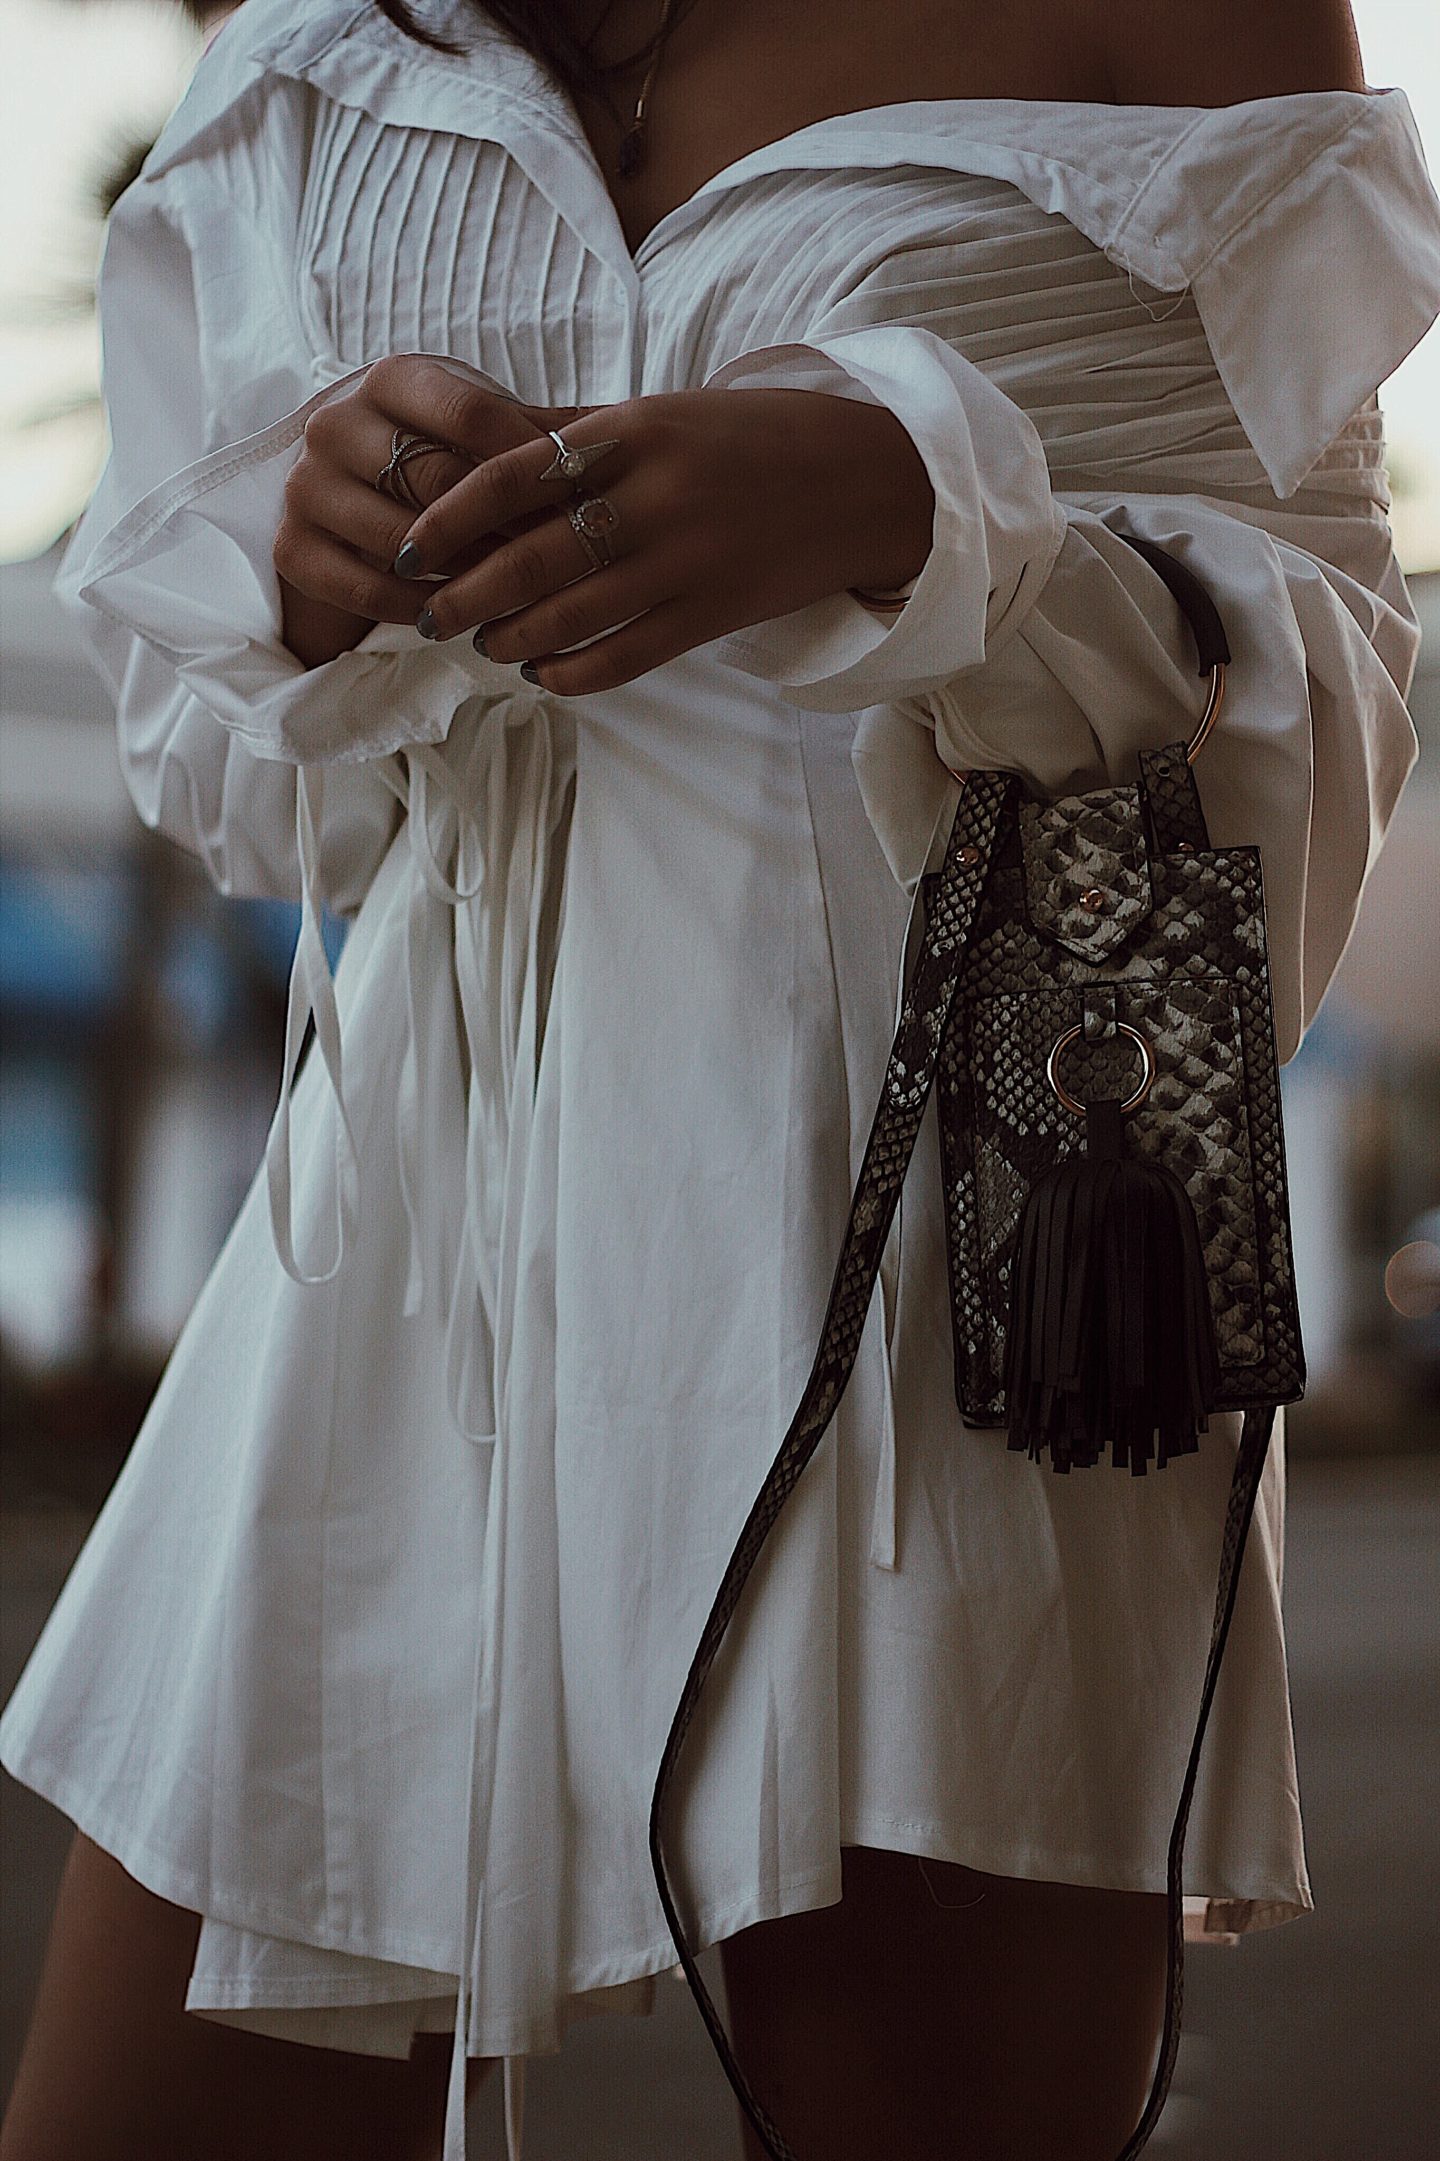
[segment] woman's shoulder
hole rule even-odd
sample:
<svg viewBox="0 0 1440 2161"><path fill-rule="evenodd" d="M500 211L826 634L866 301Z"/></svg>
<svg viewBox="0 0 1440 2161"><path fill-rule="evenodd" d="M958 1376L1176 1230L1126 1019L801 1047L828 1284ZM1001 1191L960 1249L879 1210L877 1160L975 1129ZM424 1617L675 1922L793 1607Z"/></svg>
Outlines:
<svg viewBox="0 0 1440 2161"><path fill-rule="evenodd" d="M1092 0L1090 30L1117 103L1221 108L1263 98L1366 88L1363 63L1349 0L1209 0Z"/></svg>

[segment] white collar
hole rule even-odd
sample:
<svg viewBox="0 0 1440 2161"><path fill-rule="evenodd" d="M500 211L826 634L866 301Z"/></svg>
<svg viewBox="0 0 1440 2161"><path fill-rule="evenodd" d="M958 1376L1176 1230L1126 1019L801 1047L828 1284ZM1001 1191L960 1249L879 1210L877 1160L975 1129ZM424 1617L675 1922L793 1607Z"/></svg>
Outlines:
<svg viewBox="0 0 1440 2161"><path fill-rule="evenodd" d="M901 102L829 117L793 132L727 165L662 222L683 221L716 192L772 171L913 164L1010 180L1042 208L1062 214L1123 268L1166 290L1180 290L1275 189L1287 186L1324 157L1424 163L1413 115L1403 88L1307 92L1214 108L992 98ZM571 103L539 64L499 27L454 0L431 0L418 11L439 29L464 37L470 49L460 57L438 52L401 33L371 0L317 0L298 11L284 0L250 0L222 26L189 93L168 124L151 172L175 164L245 91L267 73L311 81L327 95L395 123L501 142L541 184L563 176L577 182L567 219L603 184Z"/></svg>

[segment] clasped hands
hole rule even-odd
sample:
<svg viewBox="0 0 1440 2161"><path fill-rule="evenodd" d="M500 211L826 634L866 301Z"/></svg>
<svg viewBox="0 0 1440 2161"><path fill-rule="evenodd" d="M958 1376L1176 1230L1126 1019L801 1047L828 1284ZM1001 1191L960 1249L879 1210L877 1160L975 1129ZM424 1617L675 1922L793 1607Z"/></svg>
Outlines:
<svg viewBox="0 0 1440 2161"><path fill-rule="evenodd" d="M415 622L421 634L441 641L469 633L489 660L518 664L548 691L570 696L615 688L701 644L844 590L896 588L919 573L930 550L935 496L910 434L886 407L812 391L728 388L659 394L595 408L525 406L482 387L436 356L393 355L309 415L302 451L289 474L273 555L283 594L286 643L310 666L353 647L376 622ZM567 515L577 499L570 481L539 478L556 456L551 427L573 444L616 443L585 475L583 493L602 495L615 512L610 564L596 571ZM450 447L409 458L405 476L427 507L416 515L374 486L398 427Z"/></svg>

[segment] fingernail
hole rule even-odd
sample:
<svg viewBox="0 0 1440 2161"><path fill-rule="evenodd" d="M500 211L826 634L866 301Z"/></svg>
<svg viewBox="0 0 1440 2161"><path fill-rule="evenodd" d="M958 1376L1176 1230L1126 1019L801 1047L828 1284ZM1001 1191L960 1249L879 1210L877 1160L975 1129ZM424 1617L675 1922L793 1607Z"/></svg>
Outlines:
<svg viewBox="0 0 1440 2161"><path fill-rule="evenodd" d="M413 541L407 540L401 547L396 556L393 566L394 573L403 578L415 577L423 574L423 570L420 551Z"/></svg>
<svg viewBox="0 0 1440 2161"><path fill-rule="evenodd" d="M540 686L540 680L536 664L529 661L520 664L520 673L523 679L533 685Z"/></svg>
<svg viewBox="0 0 1440 2161"><path fill-rule="evenodd" d="M415 627L421 636L430 640L438 640L441 635L431 610L428 606L418 616Z"/></svg>
<svg viewBox="0 0 1440 2161"><path fill-rule="evenodd" d="M485 626L482 626L473 633L472 643L474 648L480 656L488 660L492 659L485 642Z"/></svg>

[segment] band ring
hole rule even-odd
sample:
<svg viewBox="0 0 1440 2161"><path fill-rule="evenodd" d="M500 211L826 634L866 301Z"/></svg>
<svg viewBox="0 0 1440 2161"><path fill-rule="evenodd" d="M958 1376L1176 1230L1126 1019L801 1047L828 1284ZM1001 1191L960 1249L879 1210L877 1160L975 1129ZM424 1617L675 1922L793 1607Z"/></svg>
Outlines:
<svg viewBox="0 0 1440 2161"><path fill-rule="evenodd" d="M1070 1094L1059 1077L1059 1064L1064 1053L1084 1032L1079 1024L1067 1028L1055 1042L1047 1060L1046 1078L1061 1104L1074 1114L1084 1116L1087 1106ZM1139 1048L1143 1062L1141 1079L1129 1097L1119 1104L1123 1115L1138 1107L1150 1092L1157 1070L1154 1054L1148 1042L1133 1026L1120 1021L1116 1026L1119 1034L1129 1038Z"/></svg>
<svg viewBox="0 0 1440 2161"><path fill-rule="evenodd" d="M378 491L405 507L420 511L428 507L425 501L417 496L404 469L406 463L418 456L434 453L445 455L460 455L447 446L416 432L396 427L392 434L390 460L377 476L375 484Z"/></svg>
<svg viewBox="0 0 1440 2161"><path fill-rule="evenodd" d="M619 446L616 439L580 446L569 445L558 431L549 428L546 432L557 447L558 454L538 477L543 481L562 479L575 483L579 482L590 467Z"/></svg>
<svg viewBox="0 0 1440 2161"><path fill-rule="evenodd" d="M604 497L592 496L583 499L570 507L567 513L571 525L594 569L607 568L614 558L607 535L618 527L619 519L612 505Z"/></svg>

